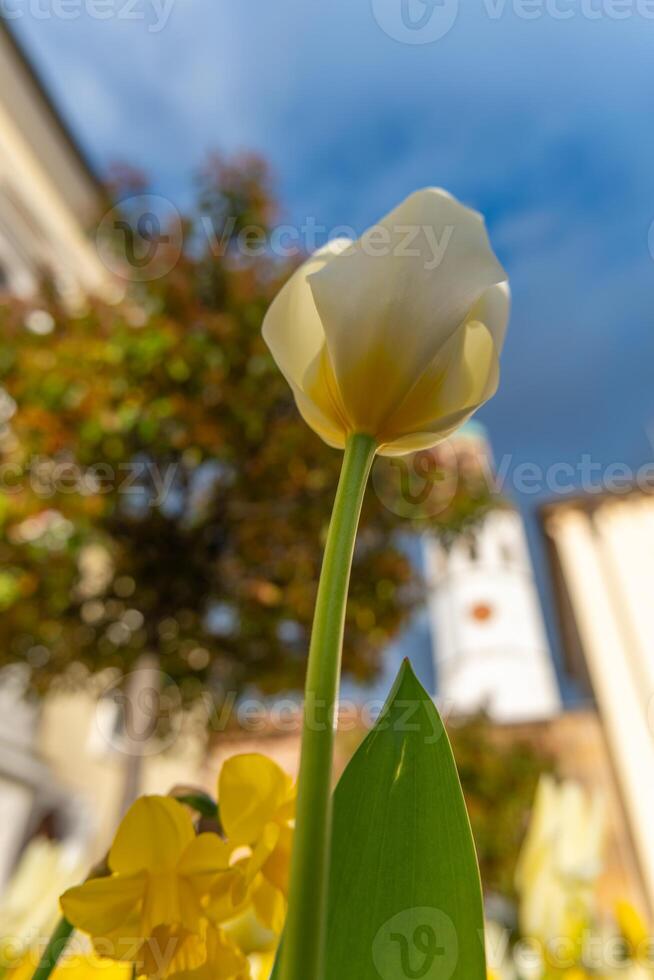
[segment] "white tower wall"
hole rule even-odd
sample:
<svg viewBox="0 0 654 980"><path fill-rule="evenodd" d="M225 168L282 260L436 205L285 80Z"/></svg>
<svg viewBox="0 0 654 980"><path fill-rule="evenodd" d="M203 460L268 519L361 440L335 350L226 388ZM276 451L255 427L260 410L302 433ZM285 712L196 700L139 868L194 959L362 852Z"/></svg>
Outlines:
<svg viewBox="0 0 654 980"><path fill-rule="evenodd" d="M484 709L493 720L505 723L541 720L557 714L561 708L560 696L546 634L522 519L516 510L498 509L488 514L471 538L457 540L448 552L439 541L429 538L425 544L430 623L434 642L439 700L444 711L457 715L466 715Z"/></svg>

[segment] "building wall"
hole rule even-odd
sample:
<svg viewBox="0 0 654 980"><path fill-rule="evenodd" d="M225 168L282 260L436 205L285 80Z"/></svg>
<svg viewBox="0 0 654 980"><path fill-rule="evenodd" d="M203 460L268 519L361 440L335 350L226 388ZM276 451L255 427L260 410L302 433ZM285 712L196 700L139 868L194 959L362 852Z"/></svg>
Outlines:
<svg viewBox="0 0 654 980"><path fill-rule="evenodd" d="M522 519L517 511L504 508L492 511L472 533L446 548L438 540L428 540L425 546L429 605L437 666L437 684L439 699L445 712L467 714L484 709L497 722L514 722L549 718L561 710L560 697L546 634Z"/></svg>
<svg viewBox="0 0 654 980"><path fill-rule="evenodd" d="M22 53L8 27L0 15L0 287L26 298L35 290L42 269L50 270L63 296L73 299L80 293L108 294L112 288L110 278L89 237L89 232L101 215L102 199L99 187Z"/></svg>
<svg viewBox="0 0 654 980"><path fill-rule="evenodd" d="M654 497L636 492L623 498L585 498L546 507L542 519L559 572L561 612L574 622L564 631L568 637L578 636L579 651L570 650L570 665L576 664L580 650L601 717L650 907L654 905L654 685Z"/></svg>

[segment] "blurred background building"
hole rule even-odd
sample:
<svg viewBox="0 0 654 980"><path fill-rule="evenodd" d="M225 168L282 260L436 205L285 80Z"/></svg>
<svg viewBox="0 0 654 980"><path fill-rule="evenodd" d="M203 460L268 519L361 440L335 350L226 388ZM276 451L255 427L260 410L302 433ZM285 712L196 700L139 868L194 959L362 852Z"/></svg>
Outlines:
<svg viewBox="0 0 654 980"><path fill-rule="evenodd" d="M497 723L541 721L557 716L563 707L550 651L522 517L507 500L488 514L470 535L464 535L450 545L427 535L424 542L429 615L438 686L438 696L444 710L461 716L484 710ZM474 464L484 471L488 480L493 480L492 454L485 430L479 423L468 423L451 442L460 466Z"/></svg>
<svg viewBox="0 0 654 980"><path fill-rule="evenodd" d="M654 894L654 839L651 816L654 811L654 737L654 606L651 587L654 582L654 498L637 490L619 495L594 495L548 504L541 513L547 539L568 668L593 695L606 736L644 882L651 899Z"/></svg>
<svg viewBox="0 0 654 980"><path fill-rule="evenodd" d="M73 301L84 292L101 292L107 285L107 274L88 236L101 212L103 198L100 184L51 100L34 69L25 57L6 21L0 14L0 287L24 298L34 292L41 274L47 270L53 277L61 293Z"/></svg>

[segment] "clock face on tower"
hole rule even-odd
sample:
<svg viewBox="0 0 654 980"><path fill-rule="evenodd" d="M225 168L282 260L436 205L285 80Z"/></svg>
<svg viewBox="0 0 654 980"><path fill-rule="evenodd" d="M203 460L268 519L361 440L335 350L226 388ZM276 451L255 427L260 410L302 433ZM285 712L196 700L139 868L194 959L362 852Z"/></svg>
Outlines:
<svg viewBox="0 0 654 980"><path fill-rule="evenodd" d="M490 621L495 614L495 611L492 603L483 601L479 601L470 606L468 614L471 619L478 623L486 623Z"/></svg>

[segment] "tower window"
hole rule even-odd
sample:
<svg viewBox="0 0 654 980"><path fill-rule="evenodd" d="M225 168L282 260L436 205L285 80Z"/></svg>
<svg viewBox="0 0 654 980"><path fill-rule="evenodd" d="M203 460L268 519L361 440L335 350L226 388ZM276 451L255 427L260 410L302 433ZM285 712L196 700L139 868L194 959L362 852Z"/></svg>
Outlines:
<svg viewBox="0 0 654 980"><path fill-rule="evenodd" d="M501 547L501 555L503 563L508 565L512 563L515 557L511 546L505 543Z"/></svg>

